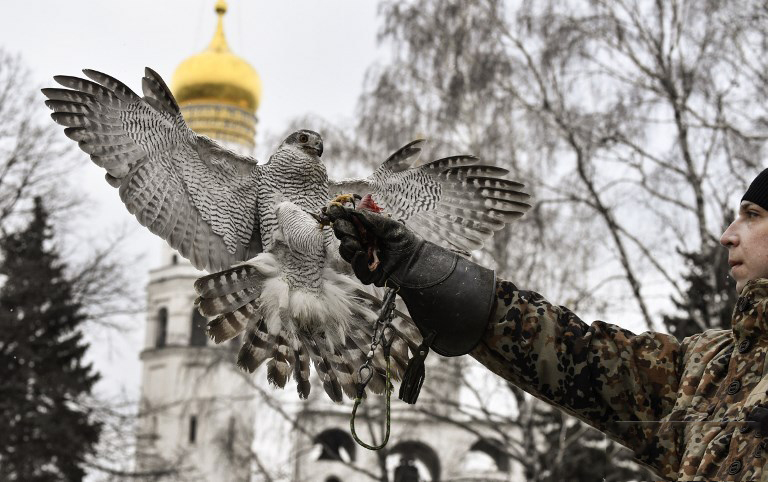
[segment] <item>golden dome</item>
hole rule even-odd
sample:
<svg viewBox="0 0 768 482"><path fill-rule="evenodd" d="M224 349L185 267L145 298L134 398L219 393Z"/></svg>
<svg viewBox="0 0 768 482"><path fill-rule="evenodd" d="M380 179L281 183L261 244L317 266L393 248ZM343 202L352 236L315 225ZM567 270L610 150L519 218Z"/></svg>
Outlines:
<svg viewBox="0 0 768 482"><path fill-rule="evenodd" d="M223 17L227 9L225 0L218 0L215 7L218 18L217 27L212 40L206 50L183 61L173 74L171 88L179 104L206 101L229 104L255 113L261 99L261 81L256 71L244 60L232 53L227 44L223 29Z"/></svg>

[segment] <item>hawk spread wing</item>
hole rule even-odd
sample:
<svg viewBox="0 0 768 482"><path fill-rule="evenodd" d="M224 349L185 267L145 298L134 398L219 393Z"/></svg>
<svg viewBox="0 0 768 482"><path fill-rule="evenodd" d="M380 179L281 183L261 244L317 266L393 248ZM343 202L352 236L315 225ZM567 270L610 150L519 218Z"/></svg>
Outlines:
<svg viewBox="0 0 768 482"><path fill-rule="evenodd" d="M172 94L158 74L146 68L141 97L113 77L91 70L83 70L88 79L65 76L54 77L64 88L43 89L54 120L66 127L65 131L106 173L107 182L118 188L121 199L140 222L166 241L199 268L217 272L196 281L199 312L212 318L207 331L217 343L246 332L237 363L250 371L267 362L267 379L281 388L292 374L302 399L309 395L309 363L313 363L331 400L356 397L359 368L368 352L381 301L364 295L363 286L332 262L338 256L329 231L321 231L306 210L319 209L334 193L370 194L383 210L405 221L427 239L467 255L508 222L522 215L529 206L521 184L503 178L507 170L482 164L473 156L455 156L413 167L422 141L412 142L392 155L368 178L328 184L322 154L321 136L305 129L291 134L262 167L253 158L240 156L193 132L186 124ZM391 350L395 379L402 373L410 351L417 350L422 337L411 321L398 313ZM385 357L379 352L373 357L375 375L369 386L376 393L387 389Z"/></svg>
<svg viewBox="0 0 768 482"><path fill-rule="evenodd" d="M472 251L481 248L484 242L507 223L522 216L531 206L527 203L529 195L522 191L523 184L503 178L509 172L501 167L482 165L477 157L467 155L447 157L418 166L414 166L424 140L416 140L393 153L369 178L331 181L330 186L331 194L354 193L362 195L371 193L376 203L387 213L406 222L408 226L427 240L466 256Z"/></svg>
<svg viewBox="0 0 768 482"><path fill-rule="evenodd" d="M192 132L183 119L179 107L162 78L151 69L147 68L142 83L144 98L139 96L121 82L105 74L92 70L83 71L92 81L76 77L56 76L55 80L67 89L53 88L43 89L54 120L65 127L66 135L77 142L96 164L106 169L107 182L119 189L120 198L140 223L165 240L200 269L221 270L252 257L262 251L257 216L257 191L260 168L255 159L239 155L220 146L210 139Z"/></svg>

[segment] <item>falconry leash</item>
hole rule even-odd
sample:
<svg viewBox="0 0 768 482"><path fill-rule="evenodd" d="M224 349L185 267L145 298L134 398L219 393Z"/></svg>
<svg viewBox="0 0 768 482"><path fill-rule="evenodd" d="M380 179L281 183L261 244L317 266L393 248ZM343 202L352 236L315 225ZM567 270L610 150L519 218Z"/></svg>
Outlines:
<svg viewBox="0 0 768 482"><path fill-rule="evenodd" d="M355 441L360 445L369 450L379 450L386 446L390 435L391 421L391 410L390 406L391 394L390 348L394 338L393 334L394 328L392 324L395 313L395 303L398 290L388 287L375 325L370 349L362 366L358 369L359 381L350 421L350 430ZM356 413L363 400L365 388L373 376L374 371L370 364L379 345L381 345L386 364L386 425L386 431L383 441L378 445L371 445L362 441L356 433L355 425ZM435 333L431 332L423 341L414 355L409 361L401 382L399 398L408 404L415 404L425 377L425 371L424 362L429 352L429 347L433 340Z"/></svg>
<svg viewBox="0 0 768 482"><path fill-rule="evenodd" d="M395 315L395 306L398 289L386 287L386 292L375 324L370 347L365 361L358 370L359 381L350 420L350 428L351 434L356 443L369 450L379 450L385 447L389 440L391 425L391 374L390 351L394 336L393 320ZM355 423L357 411L365 395L365 389L374 375L374 369L371 364L379 344L382 348L386 366L385 394L386 398L386 411L385 434L382 442L377 445L370 445L360 439L356 432ZM424 363L435 335L432 331L423 340L417 351L409 361L401 381L399 398L409 404L415 404L425 378L425 368ZM337 197L336 200L351 203L355 209L363 204L370 204L375 210L379 209L369 194L362 199L359 195L351 194ZM324 207L319 214L311 214L322 226L331 224ZM369 255L373 254L374 263L369 263L369 269L373 270L378 264L378 259L375 255L375 247ZM358 230L364 228L356 224ZM360 199L360 205L355 204Z"/></svg>
<svg viewBox="0 0 768 482"><path fill-rule="evenodd" d="M370 349L366 356L366 362L358 369L359 382L350 421L350 428L352 436L358 444L369 450L379 450L386 446L389 440L391 424L391 411L390 407L391 391L390 350L393 339L393 328L392 324L395 310L396 290L388 287L374 329ZM374 370L370 365L376 349L381 344L386 364L386 381L385 385L386 407L386 430L383 441L378 445L370 445L361 440L356 433L355 425L356 413L364 397L365 388L373 376Z"/></svg>

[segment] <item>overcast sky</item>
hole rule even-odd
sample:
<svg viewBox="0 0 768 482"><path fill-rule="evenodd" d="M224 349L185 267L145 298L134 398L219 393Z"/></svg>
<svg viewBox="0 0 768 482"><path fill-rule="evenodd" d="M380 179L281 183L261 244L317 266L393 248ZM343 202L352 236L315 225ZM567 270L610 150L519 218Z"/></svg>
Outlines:
<svg viewBox="0 0 768 482"><path fill-rule="evenodd" d="M264 1L229 0L225 31L230 48L254 67L262 79L263 95L258 114L257 154L271 147L263 145L265 134L281 133L292 118L309 114L319 115L336 123L351 122L367 68L385 55L376 45L377 19L375 1L312 0ZM52 76L58 74L79 75L82 68L94 68L116 77L139 93L144 66L151 66L170 83L171 74L183 59L205 49L215 29L214 0L178 0L118 2L99 0L4 1L0 18L0 46L10 52L19 54L32 73L36 88L53 85ZM77 227L83 238L83 250L88 248L88 239L125 228L130 230L130 256L143 256L134 266L136 283L146 284L148 270L159 263L160 243L127 213L114 190L104 182L102 169L84 161L81 168L72 173L71 183L87 191L93 216ZM91 350L104 377L99 390L111 393L122 386L131 396L137 394L140 377L138 355L142 340L144 316L136 318L137 329L124 336L98 337ZM47 111L41 111L41 118L47 117Z"/></svg>

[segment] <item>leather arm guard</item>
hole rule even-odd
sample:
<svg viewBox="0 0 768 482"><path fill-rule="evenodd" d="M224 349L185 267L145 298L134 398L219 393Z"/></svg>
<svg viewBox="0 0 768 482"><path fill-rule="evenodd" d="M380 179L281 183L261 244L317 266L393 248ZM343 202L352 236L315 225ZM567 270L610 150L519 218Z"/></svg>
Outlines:
<svg viewBox="0 0 768 482"><path fill-rule="evenodd" d="M495 298L495 273L447 250L425 241L414 252L408 261L399 267L389 276L388 285L399 289L398 293L404 301L414 321L424 337L434 336L431 348L442 356L459 356L470 352L480 341L485 333Z"/></svg>

